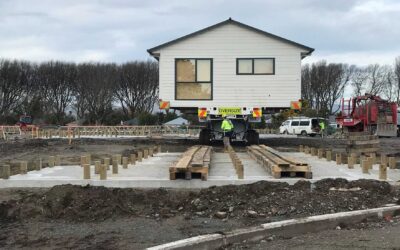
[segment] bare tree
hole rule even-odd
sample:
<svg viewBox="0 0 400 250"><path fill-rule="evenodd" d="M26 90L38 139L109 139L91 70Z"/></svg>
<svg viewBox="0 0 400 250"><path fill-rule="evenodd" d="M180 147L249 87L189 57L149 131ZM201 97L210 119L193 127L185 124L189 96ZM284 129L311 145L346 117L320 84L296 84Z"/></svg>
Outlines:
<svg viewBox="0 0 400 250"><path fill-rule="evenodd" d="M334 105L339 98L343 96L344 89L349 82L355 68L354 66L349 67L348 65L342 64L327 64L326 61L320 61L316 63L313 63L310 68L308 65L303 66L302 71L302 98L308 100L310 106L318 111L317 112L323 115L328 115L334 113Z"/></svg>
<svg viewBox="0 0 400 250"><path fill-rule="evenodd" d="M114 90L118 83L117 76L117 68L116 64L87 63L78 65L78 85L82 85L78 94L80 99L82 97L82 102L86 102L88 114L87 115L89 122L99 124L104 123L107 116L113 111L112 106L114 99Z"/></svg>
<svg viewBox="0 0 400 250"><path fill-rule="evenodd" d="M49 113L54 115L54 122L61 124L64 122L66 108L71 105L73 98L72 94L74 85L76 80L76 68L75 64L50 61L45 63L40 64L37 71L38 82L40 83L42 93L42 97L45 99Z"/></svg>
<svg viewBox="0 0 400 250"><path fill-rule="evenodd" d="M366 69L366 68L355 67L351 78L351 85L352 85L354 90L353 93L354 96L360 96L362 95L366 85L368 78L368 73Z"/></svg>
<svg viewBox="0 0 400 250"><path fill-rule="evenodd" d="M327 81L327 85L325 86L327 91L327 104L330 115L334 113L338 110L333 110L336 102L343 96L344 90L350 81L355 69L355 66L349 66L345 64L330 64L329 67L329 81Z"/></svg>
<svg viewBox="0 0 400 250"><path fill-rule="evenodd" d="M29 63L16 61L4 60L0 60L0 116L8 115L16 108L20 106L21 102L24 98L28 83L29 76L31 69Z"/></svg>
<svg viewBox="0 0 400 250"><path fill-rule="evenodd" d="M387 66L382 66L378 64L372 64L367 67L366 70L368 74L367 84L366 88L366 92L373 95L377 95L381 94L387 80L388 69Z"/></svg>
<svg viewBox="0 0 400 250"><path fill-rule="evenodd" d="M135 61L130 63L123 64L120 68L119 73L119 79L118 88L116 88L116 96L120 102L123 109L126 115L133 117L138 113L145 112L152 112L154 106L158 98L158 67L157 63L152 61L142 62Z"/></svg>

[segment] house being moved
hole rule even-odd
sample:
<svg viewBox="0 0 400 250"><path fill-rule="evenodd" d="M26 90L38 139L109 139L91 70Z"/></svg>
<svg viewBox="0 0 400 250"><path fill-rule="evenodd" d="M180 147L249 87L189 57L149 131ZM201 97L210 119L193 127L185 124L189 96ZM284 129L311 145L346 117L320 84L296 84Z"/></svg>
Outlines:
<svg viewBox="0 0 400 250"><path fill-rule="evenodd" d="M205 143L209 141L222 138L219 126L222 116L226 115L230 117L238 129L232 139L245 140L255 144L259 136L250 128L249 123L260 121L261 114L290 107L291 102L299 100L301 95L301 60L312 53L314 49L306 46L238 22L230 18L225 21L152 48L147 51L159 61L159 88L160 108L169 108L178 109L184 112L197 112L200 120L208 123L207 128L201 134L200 139Z"/></svg>

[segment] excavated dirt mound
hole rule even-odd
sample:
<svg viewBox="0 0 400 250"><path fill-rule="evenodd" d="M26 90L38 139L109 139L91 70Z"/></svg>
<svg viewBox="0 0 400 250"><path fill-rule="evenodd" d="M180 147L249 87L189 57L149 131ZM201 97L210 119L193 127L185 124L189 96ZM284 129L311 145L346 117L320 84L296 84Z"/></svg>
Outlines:
<svg viewBox="0 0 400 250"><path fill-rule="evenodd" d="M349 182L343 179L327 179L312 184L307 181L301 181L292 186L285 183L271 182L259 182L247 185L214 187L197 191L181 191L161 189L146 190L111 188L88 186L83 187L79 186L67 185L56 186L42 193L24 193L19 200L10 200L0 203L0 220L4 222L9 221L17 221L31 218L54 219L61 219L69 221L95 221L127 216L134 217L142 217L160 219L182 215L187 219L195 217L216 217L221 219L230 218L248 218L250 223L254 219L272 220L370 208L378 207L385 204L398 202L399 191L393 188L386 182L367 180L361 180Z"/></svg>

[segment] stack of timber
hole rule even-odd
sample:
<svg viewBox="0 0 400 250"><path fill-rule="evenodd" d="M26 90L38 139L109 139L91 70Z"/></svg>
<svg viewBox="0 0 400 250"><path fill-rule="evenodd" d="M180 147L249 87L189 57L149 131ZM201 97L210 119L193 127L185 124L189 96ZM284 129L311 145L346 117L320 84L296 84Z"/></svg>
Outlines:
<svg viewBox="0 0 400 250"><path fill-rule="evenodd" d="M349 133L347 139L346 152L347 150L348 155L352 154L361 155L367 155L373 153L375 153L379 151L380 145L379 137L376 135L369 135L369 134L353 132L354 133Z"/></svg>
<svg viewBox="0 0 400 250"><path fill-rule="evenodd" d="M282 156L279 152L271 148L264 145L255 145L251 146L247 146L247 150L251 157L252 157L259 163L266 168L267 172L269 172L274 178L291 177L299 177L303 178L312 179L312 174L311 167L306 163L300 162L295 159L286 156Z"/></svg>
<svg viewBox="0 0 400 250"><path fill-rule="evenodd" d="M195 145L197 146L190 147L182 156L175 165L169 168L170 176L170 180L175 180L180 178L184 178L188 180L195 178L201 178L204 182L208 177L209 169L211 158L211 154L212 146L205 146Z"/></svg>

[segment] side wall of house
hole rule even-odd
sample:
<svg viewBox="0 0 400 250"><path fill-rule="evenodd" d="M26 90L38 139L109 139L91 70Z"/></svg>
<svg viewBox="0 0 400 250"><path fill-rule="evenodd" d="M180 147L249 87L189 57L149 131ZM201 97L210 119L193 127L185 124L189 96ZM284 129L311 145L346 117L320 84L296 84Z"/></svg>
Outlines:
<svg viewBox="0 0 400 250"><path fill-rule="evenodd" d="M272 108L289 107L291 101L300 99L301 93L301 52L307 52L293 45L266 36L233 24L227 24L161 49L155 53L160 53L159 65L160 69L160 99L171 102L171 107L268 107ZM213 100L189 101L175 100L175 58L213 58ZM261 58L270 57L275 58L275 75L236 75L236 58Z"/></svg>

